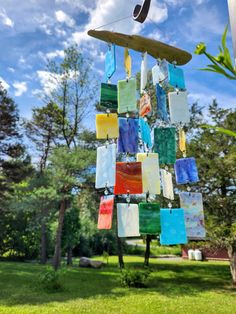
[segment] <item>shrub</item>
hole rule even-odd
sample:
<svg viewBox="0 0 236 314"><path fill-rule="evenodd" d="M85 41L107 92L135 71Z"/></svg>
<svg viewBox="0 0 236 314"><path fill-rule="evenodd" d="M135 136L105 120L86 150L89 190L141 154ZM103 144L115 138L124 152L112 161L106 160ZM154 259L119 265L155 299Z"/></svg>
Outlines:
<svg viewBox="0 0 236 314"><path fill-rule="evenodd" d="M143 288L147 286L147 281L150 274L150 270L148 269L142 271L138 270L125 269L127 270L121 270L120 279L121 285L124 287L128 287Z"/></svg>
<svg viewBox="0 0 236 314"><path fill-rule="evenodd" d="M42 287L45 290L53 292L59 291L63 290L62 275L63 277L64 271L63 270L55 271L55 270L51 268L47 268L39 277L39 283Z"/></svg>

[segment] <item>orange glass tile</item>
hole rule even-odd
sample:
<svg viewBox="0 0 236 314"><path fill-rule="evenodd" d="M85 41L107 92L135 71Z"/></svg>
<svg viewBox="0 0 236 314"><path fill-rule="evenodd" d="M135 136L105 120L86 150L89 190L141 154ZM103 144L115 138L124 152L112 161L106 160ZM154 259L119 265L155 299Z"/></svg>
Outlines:
<svg viewBox="0 0 236 314"><path fill-rule="evenodd" d="M116 184L114 190L114 194L118 195L119 194L142 194L143 190L142 185L142 175L141 162L131 162L127 163L123 162L117 162L116 165Z"/></svg>

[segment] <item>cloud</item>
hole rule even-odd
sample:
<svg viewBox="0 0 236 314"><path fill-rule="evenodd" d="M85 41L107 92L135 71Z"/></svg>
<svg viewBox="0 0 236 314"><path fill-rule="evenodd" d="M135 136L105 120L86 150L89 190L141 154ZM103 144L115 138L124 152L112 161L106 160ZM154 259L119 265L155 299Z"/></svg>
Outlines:
<svg viewBox="0 0 236 314"><path fill-rule="evenodd" d="M1 9L0 12L0 20L2 24L8 27L14 28L12 27L14 27L14 23L13 20L10 19L7 14L5 10L3 9Z"/></svg>
<svg viewBox="0 0 236 314"><path fill-rule="evenodd" d="M60 23L65 23L68 27L72 27L71 28L75 26L75 20L72 18L67 14L63 11L61 10L59 10L55 12L55 16L57 21Z"/></svg>
<svg viewBox="0 0 236 314"><path fill-rule="evenodd" d="M65 55L64 50L58 50L60 49L46 53L44 53L41 51L38 52L39 57L41 57L46 63L49 60L57 58L64 58Z"/></svg>
<svg viewBox="0 0 236 314"><path fill-rule="evenodd" d="M59 82L59 77L55 77L57 76L48 71L37 71L37 75L40 83L42 87L44 92L46 95L50 95L52 91L56 90L58 86Z"/></svg>
<svg viewBox="0 0 236 314"><path fill-rule="evenodd" d="M15 71L15 69L11 67L8 67L7 70L12 73L16 72Z"/></svg>
<svg viewBox="0 0 236 314"><path fill-rule="evenodd" d="M1 77L0 76L0 81L4 89L8 90L10 87L10 85Z"/></svg>
<svg viewBox="0 0 236 314"><path fill-rule="evenodd" d="M27 84L26 82L15 82L12 84L15 89L15 93L14 93L16 97L22 96L25 92L27 92L28 89Z"/></svg>

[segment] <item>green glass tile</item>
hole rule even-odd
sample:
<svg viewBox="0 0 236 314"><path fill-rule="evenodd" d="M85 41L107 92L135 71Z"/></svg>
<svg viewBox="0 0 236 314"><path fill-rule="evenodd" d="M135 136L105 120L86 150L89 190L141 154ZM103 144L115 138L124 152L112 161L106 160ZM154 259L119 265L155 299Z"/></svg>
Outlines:
<svg viewBox="0 0 236 314"><path fill-rule="evenodd" d="M160 217L160 205L157 203L140 203L139 206L139 224L140 234L158 234L161 232Z"/></svg>
<svg viewBox="0 0 236 314"><path fill-rule="evenodd" d="M118 105L117 98L117 86L112 84L101 83L101 92L100 105L106 108L106 109L117 110Z"/></svg>
<svg viewBox="0 0 236 314"><path fill-rule="evenodd" d="M174 164L176 160L176 128L172 127L168 128L155 128L154 131L154 152L159 154L159 163L162 164Z"/></svg>

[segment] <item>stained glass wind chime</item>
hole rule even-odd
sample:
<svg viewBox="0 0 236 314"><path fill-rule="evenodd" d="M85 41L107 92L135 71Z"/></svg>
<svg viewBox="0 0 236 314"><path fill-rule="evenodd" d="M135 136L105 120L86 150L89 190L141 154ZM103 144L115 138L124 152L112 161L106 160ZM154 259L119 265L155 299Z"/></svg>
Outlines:
<svg viewBox="0 0 236 314"><path fill-rule="evenodd" d="M191 55L184 51L157 41L139 36L132 36L106 31L91 30L87 34L110 43L105 58L105 82L101 83L100 104L104 109L105 113L96 115L96 133L97 139L103 139L106 143L97 149L96 180L95 188L104 190L99 209L98 229L111 229L115 200L115 196L123 197L127 201L116 204L117 213L118 237L125 238L145 235L160 236L160 245L169 245L186 244L189 239L203 239L205 235L203 204L201 193L192 193L189 185L199 182L198 172L195 158L187 157L185 126L189 124L190 118L183 70L178 66L185 64L191 60ZM126 76L115 84L111 83L111 79L116 70L116 44L124 47L124 65ZM142 53L139 100L137 98L137 85L136 78L132 76L132 61L128 49L132 49ZM148 75L148 54L158 60L152 68L152 81L156 95L156 101L152 103L147 89ZM173 208L171 203L174 199L174 191L170 167L174 167L175 176L177 185L188 185L186 192L179 192L180 208ZM161 208L160 202L150 200L161 194L169 201L168 208ZM138 204L131 204L131 195L137 195L142 197L146 200ZM148 119L155 113L155 128L151 131ZM177 145L184 157L176 160ZM122 161L117 161L117 154L122 154ZM141 149L139 144L140 140L143 144ZM149 194L154 197L148 198ZM157 110L152 110L155 106Z"/></svg>

